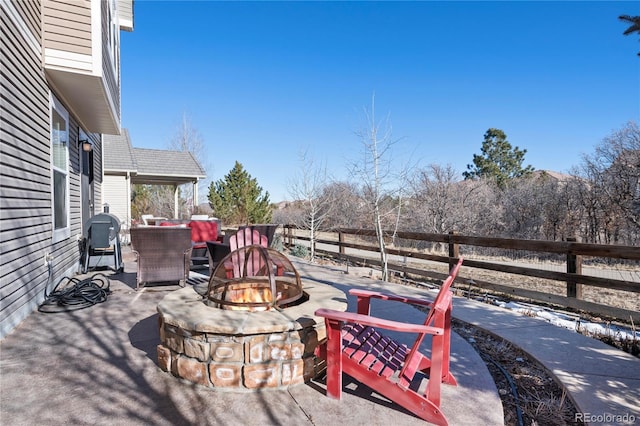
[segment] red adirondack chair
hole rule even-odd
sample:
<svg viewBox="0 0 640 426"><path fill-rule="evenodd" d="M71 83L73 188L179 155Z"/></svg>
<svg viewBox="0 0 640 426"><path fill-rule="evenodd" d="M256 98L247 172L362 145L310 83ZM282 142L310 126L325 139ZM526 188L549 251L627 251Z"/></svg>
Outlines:
<svg viewBox="0 0 640 426"><path fill-rule="evenodd" d="M463 262L461 257L442 285L434 301L429 301L363 290L353 289L348 293L357 297L357 313L343 312L319 308L314 314L325 318L327 339L318 354L327 359L327 396L336 399L341 399L343 372L425 420L438 425L448 425L447 419L440 409L441 383L457 385L456 378L449 372L452 295L450 288ZM423 324L412 324L377 318L370 315L370 302L372 298L431 307ZM409 347L384 335L383 330L390 330L418 334L413 346ZM426 335L432 335L430 358L419 352ZM429 377L426 387L419 385Z"/></svg>
<svg viewBox="0 0 640 426"><path fill-rule="evenodd" d="M266 248L268 247L268 239L266 235L262 235L256 230L252 231L249 227L240 230L235 234L230 237L229 243L231 252L231 256L224 262L227 278L256 275L264 266L258 253L257 252L237 251L237 249L253 245L259 245ZM283 264L276 263L277 275L282 275ZM250 259L245 263L245 254L249 252Z"/></svg>

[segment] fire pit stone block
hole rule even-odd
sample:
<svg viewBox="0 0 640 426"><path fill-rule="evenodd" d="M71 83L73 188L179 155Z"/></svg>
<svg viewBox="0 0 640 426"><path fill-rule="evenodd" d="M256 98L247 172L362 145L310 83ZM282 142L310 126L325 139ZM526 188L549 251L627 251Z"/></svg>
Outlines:
<svg viewBox="0 0 640 426"><path fill-rule="evenodd" d="M174 375L181 377L191 382L205 386L209 386L210 385L208 372L205 364L191 358L185 357L177 357L175 365Z"/></svg>
<svg viewBox="0 0 640 426"><path fill-rule="evenodd" d="M243 346L241 343L233 342L219 342L215 343L211 343L211 359L215 362L240 362L244 359L243 354Z"/></svg>
<svg viewBox="0 0 640 426"><path fill-rule="evenodd" d="M302 359L297 360L289 361L282 364L282 372L281 374L282 384L286 386L289 385L299 384L304 382L304 371L305 365Z"/></svg>
<svg viewBox="0 0 640 426"><path fill-rule="evenodd" d="M308 297L304 303L278 311L253 312L224 310L207 306L193 288L187 287L168 294L158 305L161 344L157 347L159 367L175 376L212 389L251 391L262 389L281 389L306 382L322 374L326 368L326 363L315 355L315 349L326 336L324 319L313 315L317 308L322 307L345 311L347 306L345 293L332 286L305 281L304 290Z"/></svg>
<svg viewBox="0 0 640 426"><path fill-rule="evenodd" d="M167 372L171 371L171 350L166 347L162 345L157 345L158 359L158 365L163 371Z"/></svg>
<svg viewBox="0 0 640 426"><path fill-rule="evenodd" d="M242 367L241 364L223 364L213 363L209 365L210 378L213 386L216 387L222 387L237 388L241 386L241 371Z"/></svg>
<svg viewBox="0 0 640 426"><path fill-rule="evenodd" d="M281 369L281 365L277 363L268 363L264 364L245 365L243 368L243 373L244 385L249 389L269 388L273 388L279 385L279 370Z"/></svg>

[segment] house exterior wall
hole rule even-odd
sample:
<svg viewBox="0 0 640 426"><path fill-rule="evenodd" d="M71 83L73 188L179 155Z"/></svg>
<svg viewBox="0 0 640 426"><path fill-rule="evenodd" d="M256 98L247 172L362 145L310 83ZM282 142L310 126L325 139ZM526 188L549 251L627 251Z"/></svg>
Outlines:
<svg viewBox="0 0 640 426"><path fill-rule="evenodd" d="M119 121L121 115L120 104L120 77L119 42L120 38L116 23L118 18L116 11L111 9L109 5L114 5L117 3L113 0L108 1L101 1L101 33L102 41L101 45L102 51L101 58L102 75L107 89L106 91L115 110ZM115 47L112 52L112 46Z"/></svg>
<svg viewBox="0 0 640 426"><path fill-rule="evenodd" d="M69 52L87 56L87 59L91 58L92 52L92 29L91 2L87 0L74 2L50 0L45 0L43 10L43 18L44 48L59 52Z"/></svg>
<svg viewBox="0 0 640 426"><path fill-rule="evenodd" d="M120 25L123 30L129 31L133 31L133 25L134 15L133 4L132 0L117 0L118 4L118 14Z"/></svg>
<svg viewBox="0 0 640 426"><path fill-rule="evenodd" d="M54 87L44 65L44 43L70 43L69 33L51 41L53 26L45 30L46 22L56 22L70 12L65 6L100 5L99 0L93 2L37 0L3 0L0 4L0 67L3 71L0 88L3 95L0 99L0 337L6 336L44 300L45 289L50 289L63 278L73 276L78 270L81 251L79 241L82 235L81 210L79 134L81 130L93 143L94 185L94 200L102 200L102 136L83 126L73 107L64 101L74 97L67 91L74 90L73 86L65 87L66 92ZM67 188L68 235L54 239L51 121L51 102L55 98L67 112L68 141ZM44 1L60 6L55 13L43 13ZM87 49L84 39L79 35L76 49ZM101 211L101 206L95 203L93 213ZM83 20L86 15L76 13Z"/></svg>
<svg viewBox="0 0 640 426"><path fill-rule="evenodd" d="M117 5L121 4L132 3L132 0L118 2L112 0L42 0L42 9L43 59L49 84L59 95L67 107L76 117L82 126L89 131L99 133L120 134L120 85L119 30ZM82 92L73 89L82 86Z"/></svg>
<svg viewBox="0 0 640 426"><path fill-rule="evenodd" d="M109 206L110 213L115 214L121 222L121 224L127 227L130 225L131 218L130 205L130 178L126 175L105 175L102 187L103 191L103 204L107 203Z"/></svg>

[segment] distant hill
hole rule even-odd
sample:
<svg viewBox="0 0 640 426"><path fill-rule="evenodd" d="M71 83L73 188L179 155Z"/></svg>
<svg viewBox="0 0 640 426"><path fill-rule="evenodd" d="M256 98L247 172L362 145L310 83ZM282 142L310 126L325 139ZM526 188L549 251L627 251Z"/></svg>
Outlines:
<svg viewBox="0 0 640 426"><path fill-rule="evenodd" d="M557 181L564 182L571 179L573 177L570 175L566 174L549 170L535 170L533 173L534 176L537 177L547 176L557 180Z"/></svg>

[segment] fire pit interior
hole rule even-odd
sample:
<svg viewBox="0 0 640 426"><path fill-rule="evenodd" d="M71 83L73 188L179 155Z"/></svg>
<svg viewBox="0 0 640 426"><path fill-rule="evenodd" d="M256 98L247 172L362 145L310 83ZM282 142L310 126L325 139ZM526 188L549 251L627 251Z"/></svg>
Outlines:
<svg viewBox="0 0 640 426"><path fill-rule="evenodd" d="M158 365L174 376L217 390L254 391L264 389L280 389L307 381L322 373L325 367L324 361L315 356L315 349L326 337L324 319L314 315L315 310L321 307L345 311L347 306L345 294L333 286L303 279L286 256L276 251L255 246L248 246L227 256L212 273L208 287L198 292L192 287L186 287L170 293L158 304L160 336L161 343L158 347Z"/></svg>
<svg viewBox="0 0 640 426"><path fill-rule="evenodd" d="M250 245L231 252L221 261L211 275L206 298L208 305L216 308L255 311L274 309L281 309L297 301L304 296L299 274L285 255L273 249L263 247L259 245Z"/></svg>

